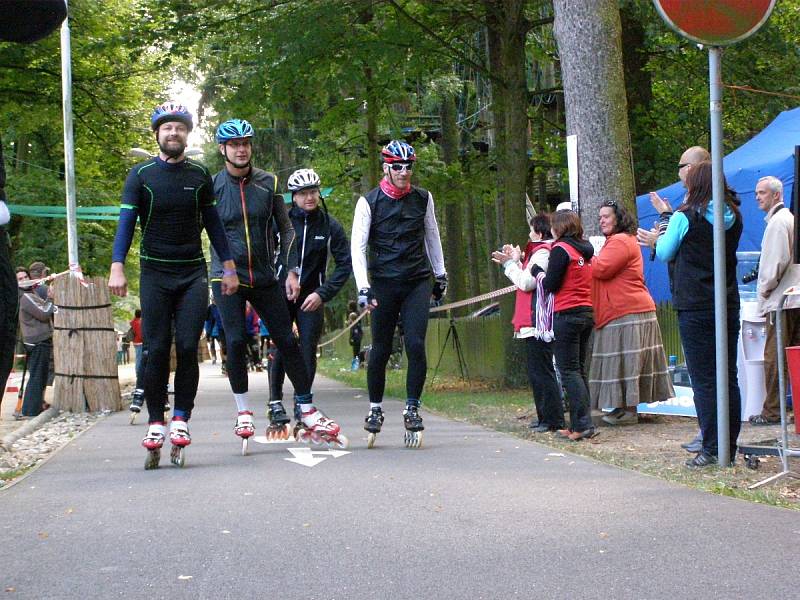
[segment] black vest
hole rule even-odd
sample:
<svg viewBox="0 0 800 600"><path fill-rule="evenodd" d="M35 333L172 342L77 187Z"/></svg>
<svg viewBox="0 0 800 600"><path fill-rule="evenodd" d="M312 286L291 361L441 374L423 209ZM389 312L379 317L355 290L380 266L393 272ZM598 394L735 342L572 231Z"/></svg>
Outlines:
<svg viewBox="0 0 800 600"><path fill-rule="evenodd" d="M399 281L410 281L429 277L431 273L430 263L425 250L425 232L424 221L428 206L428 191L414 186L409 194L398 200L390 198L378 187L369 192L365 197L371 212L371 223L368 241L369 251L369 270L372 277L380 279L395 279Z"/></svg>
<svg viewBox="0 0 800 600"><path fill-rule="evenodd" d="M676 310L714 310L714 302L713 225L700 214L693 211L684 213L689 223L689 229L681 243L673 263L672 277L673 305ZM725 233L726 286L727 306L739 310L739 295L736 277L736 252L743 229L742 218L738 216L732 226Z"/></svg>

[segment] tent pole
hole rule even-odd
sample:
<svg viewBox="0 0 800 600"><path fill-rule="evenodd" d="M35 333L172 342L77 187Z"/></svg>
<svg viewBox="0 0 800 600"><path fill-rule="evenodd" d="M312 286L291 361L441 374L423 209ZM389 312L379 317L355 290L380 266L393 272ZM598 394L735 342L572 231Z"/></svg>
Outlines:
<svg viewBox="0 0 800 600"><path fill-rule="evenodd" d="M64 141L66 198L68 249L69 264L71 269L79 266L76 206L73 124L72 101L71 44L69 21L69 14L62 23L61 31L62 94Z"/></svg>

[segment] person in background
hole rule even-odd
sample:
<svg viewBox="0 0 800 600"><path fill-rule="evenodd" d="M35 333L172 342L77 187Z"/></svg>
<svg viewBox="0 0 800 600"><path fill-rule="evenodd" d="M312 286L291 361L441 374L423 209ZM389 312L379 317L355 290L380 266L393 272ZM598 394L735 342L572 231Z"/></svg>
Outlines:
<svg viewBox="0 0 800 600"><path fill-rule="evenodd" d="M517 287L514 316L512 322L514 329L514 337L525 341L528 379L531 386L537 418L528 426L536 433L552 432L565 429L563 404L553 362L552 295L546 293L537 283L537 278L530 271L535 265L546 272L548 266L552 236L550 217L546 214L540 214L533 217L530 223L530 239L522 253L519 246L504 245L501 250L492 253L492 260L503 266L505 274Z"/></svg>
<svg viewBox="0 0 800 600"><path fill-rule="evenodd" d="M600 230L607 240L592 262L592 302L595 314L595 330L589 378L589 392L594 405L609 411L602 420L611 425L637 423L637 404L665 401L675 395L669 374L654 302L647 289L644 280L642 254L636 239L636 221L626 209L615 201L607 201L599 209Z"/></svg>
<svg viewBox="0 0 800 600"><path fill-rule="evenodd" d="M758 271L757 291L758 313L766 318L766 336L764 354L764 363L766 390L765 400L760 414L749 416L749 422L753 425L768 425L780 422L780 409L778 389L778 374L776 333L776 313L779 301L787 288L800 285L800 273L793 267L794 218L791 211L783 204L783 186L780 180L771 176L758 179L755 195L759 208L766 213L765 220L767 224L762 239ZM782 326L783 348L800 345L800 296L790 296L786 298L782 312L783 319Z"/></svg>
<svg viewBox="0 0 800 600"><path fill-rule="evenodd" d="M714 294L712 168L710 162L704 161L692 167L686 178L687 194L685 201L669 220L665 233L658 241L655 251L659 260L673 263L670 273L674 307L678 315L679 328L694 396L694 401L702 435L702 449L685 464L691 468L702 468L718 463L716 353ZM741 401L736 361L739 330L740 300L736 277L736 251L743 229L742 221L735 194L725 183L725 204L724 209L728 351L728 383L730 459L733 463L740 426Z"/></svg>
<svg viewBox="0 0 800 600"><path fill-rule="evenodd" d="M594 320L591 300L593 247L584 237L582 224L577 214L564 210L553 213L551 229L554 240L546 271L537 265L532 268L532 274L546 273L539 283L545 291L554 295L553 317L554 353L556 362L570 407L570 428L556 431L558 436L575 442L595 436L597 432L591 420L587 375L587 363Z"/></svg>
<svg viewBox="0 0 800 600"><path fill-rule="evenodd" d="M135 309L134 317L129 324L133 335L131 341L134 348L135 360L135 369L138 377L139 370L141 365L143 342L141 322L141 309Z"/></svg>
<svg viewBox="0 0 800 600"><path fill-rule="evenodd" d="M349 343L352 349L353 355L351 363L351 371L357 371L361 362L360 358L361 346L363 338L363 328L360 321L358 321L358 307L356 301L349 301L348 325L355 323L350 329L349 338Z"/></svg>
<svg viewBox="0 0 800 600"><path fill-rule="evenodd" d="M53 330L52 317L58 310L50 298L42 300L29 283L31 279L27 270L21 267L17 271L16 277L19 284L19 321L27 356L27 367L29 378L25 389L22 410L22 417L38 416L46 407L44 401L44 393L48 380L49 365L53 347L52 342ZM48 292L52 297L52 287Z"/></svg>
<svg viewBox="0 0 800 600"><path fill-rule="evenodd" d="M640 245L651 248L650 261L654 260L656 256L655 248L658 238L665 234L673 210L667 199L661 197L654 191L649 193L651 204L658 213L659 217L654 227L649 230L641 228L637 229L637 239ZM686 179L693 166L711 159L709 152L701 146L693 146L688 148L682 153L677 166L679 178L685 189L686 185ZM696 453L702 451L702 431L698 430L697 435L691 441L681 444L682 448L692 453ZM671 269L669 263L667 269Z"/></svg>

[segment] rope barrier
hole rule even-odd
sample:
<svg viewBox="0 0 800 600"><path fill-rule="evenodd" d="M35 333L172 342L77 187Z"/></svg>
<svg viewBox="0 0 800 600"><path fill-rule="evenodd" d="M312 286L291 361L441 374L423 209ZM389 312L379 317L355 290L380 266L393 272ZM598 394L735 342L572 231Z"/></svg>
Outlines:
<svg viewBox="0 0 800 600"><path fill-rule="evenodd" d="M434 313L470 305L499 297L509 293L517 289L515 285L510 286L470 298L431 308L428 312ZM318 345L318 350L332 343L349 331L357 323L367 315L369 311L365 310L353 322L344 328L332 338Z"/></svg>

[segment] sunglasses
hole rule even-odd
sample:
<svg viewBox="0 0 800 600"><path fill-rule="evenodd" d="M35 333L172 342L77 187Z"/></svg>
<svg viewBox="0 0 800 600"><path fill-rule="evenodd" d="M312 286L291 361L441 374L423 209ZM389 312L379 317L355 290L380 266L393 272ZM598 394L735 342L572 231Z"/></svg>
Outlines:
<svg viewBox="0 0 800 600"><path fill-rule="evenodd" d="M394 163L389 165L391 170L397 172L409 172L413 170L413 164L404 164Z"/></svg>
<svg viewBox="0 0 800 600"><path fill-rule="evenodd" d="M609 200L611 201L607 201L602 204L603 207L609 207L616 208L618 204L617 205L617 201L613 200Z"/></svg>
<svg viewBox="0 0 800 600"><path fill-rule="evenodd" d="M679 170L685 167L690 165L690 163L680 163L679 162L678 167Z"/></svg>

